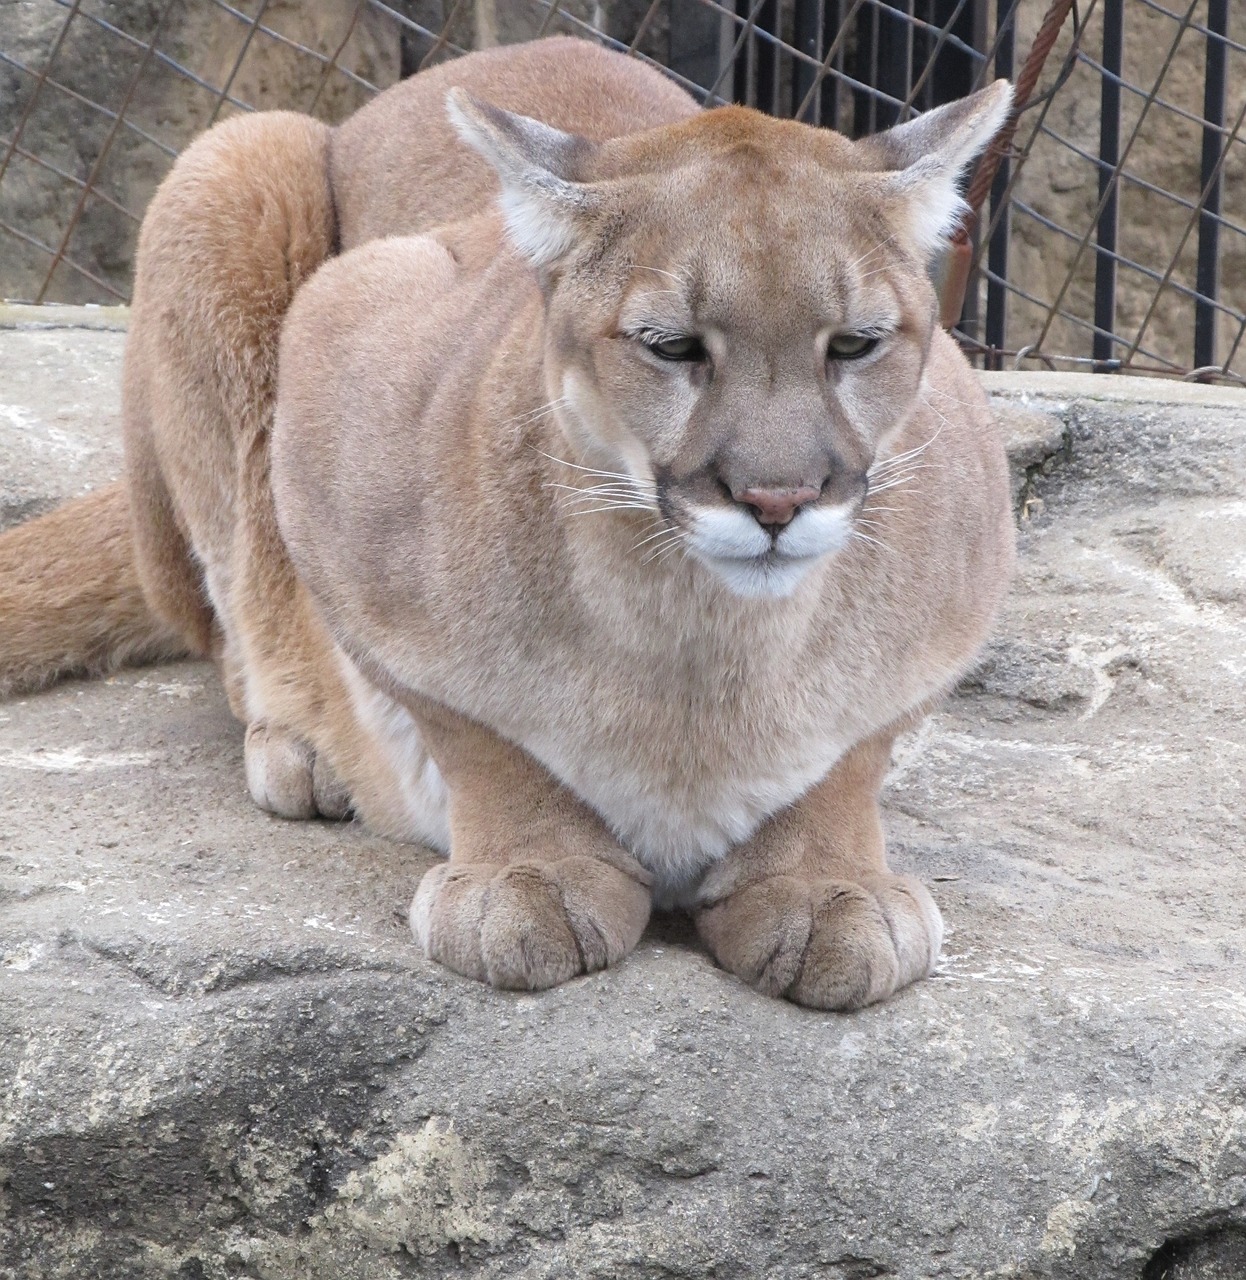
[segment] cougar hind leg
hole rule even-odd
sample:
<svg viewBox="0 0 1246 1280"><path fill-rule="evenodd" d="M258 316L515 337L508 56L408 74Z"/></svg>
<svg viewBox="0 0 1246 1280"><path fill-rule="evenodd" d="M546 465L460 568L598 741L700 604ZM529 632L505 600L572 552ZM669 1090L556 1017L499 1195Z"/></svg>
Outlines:
<svg viewBox="0 0 1246 1280"><path fill-rule="evenodd" d="M149 380L146 376L145 329L135 327L128 339L122 397L125 441L126 479L131 511L131 527L136 564L145 599L155 614L181 633L195 656L213 653L216 628L202 577L162 472L153 441L149 400Z"/></svg>
<svg viewBox="0 0 1246 1280"><path fill-rule="evenodd" d="M328 128L292 113L265 113L231 120L209 131L185 152L153 200L141 231L123 397L127 461L136 550L144 592L155 611L182 631L198 651L211 653L221 671L233 712L248 727L245 745L247 785L259 805L287 817L342 816L351 805L330 764L332 731L324 722L331 704L346 697L335 674L330 643L295 576L276 525L268 483L269 441L275 395L278 333L296 289L334 250L336 230L327 166Z"/></svg>

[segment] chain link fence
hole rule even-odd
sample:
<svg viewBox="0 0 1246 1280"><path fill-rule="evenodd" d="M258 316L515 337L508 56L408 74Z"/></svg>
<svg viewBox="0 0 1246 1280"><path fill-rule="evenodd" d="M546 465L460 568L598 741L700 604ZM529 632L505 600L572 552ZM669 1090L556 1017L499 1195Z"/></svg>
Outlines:
<svg viewBox="0 0 1246 1280"><path fill-rule="evenodd" d="M395 0L30 0L0 4L0 295L29 302L126 302L138 225L147 200L178 154L198 132L234 112L285 107L337 121L397 79L471 49L559 33L579 35L656 64L708 106L733 100L860 136L955 98L1001 74L1018 81L1021 103L1012 130L983 162L967 193L977 209L948 257L942 285L945 314L970 354L985 367L1080 368L1242 382L1246 374L1246 32L1244 0L1191 0L1176 9L1148 0Z"/></svg>

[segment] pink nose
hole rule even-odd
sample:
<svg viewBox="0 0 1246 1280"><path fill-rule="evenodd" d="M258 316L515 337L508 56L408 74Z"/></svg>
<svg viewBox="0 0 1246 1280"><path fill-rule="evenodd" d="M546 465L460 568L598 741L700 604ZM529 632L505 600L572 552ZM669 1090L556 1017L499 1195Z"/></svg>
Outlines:
<svg viewBox="0 0 1246 1280"><path fill-rule="evenodd" d="M811 486L802 486L797 488L767 488L759 487L749 488L733 495L736 501L754 508L756 518L762 525L785 525L790 522L801 506L817 498L821 491Z"/></svg>

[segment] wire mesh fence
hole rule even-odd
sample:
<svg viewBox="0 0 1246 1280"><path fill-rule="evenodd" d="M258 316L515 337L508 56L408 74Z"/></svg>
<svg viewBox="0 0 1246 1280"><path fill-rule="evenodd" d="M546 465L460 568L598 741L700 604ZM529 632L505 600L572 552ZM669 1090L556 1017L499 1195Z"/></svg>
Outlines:
<svg viewBox="0 0 1246 1280"><path fill-rule="evenodd" d="M1067 367L1241 381L1246 373L1246 52L1242 0L1075 0L391 0L32 0L0 7L0 294L22 301L125 302L139 223L147 200L177 155L201 129L236 112L284 107L336 121L399 78L470 49L557 33L579 35L655 63L707 105L735 101L860 136L962 95L1000 74L1017 80L1022 101L1011 133L980 168L967 194L980 207L946 264L945 315L971 354L986 367Z"/></svg>

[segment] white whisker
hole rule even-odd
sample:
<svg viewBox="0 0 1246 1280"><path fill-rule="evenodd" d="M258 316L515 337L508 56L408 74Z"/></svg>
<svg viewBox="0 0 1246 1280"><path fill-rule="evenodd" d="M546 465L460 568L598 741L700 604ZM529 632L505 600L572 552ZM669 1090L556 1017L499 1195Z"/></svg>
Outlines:
<svg viewBox="0 0 1246 1280"><path fill-rule="evenodd" d="M572 501L578 498L622 498L655 500L655 494L650 490L644 490L637 487L617 486L596 486L582 487L573 485L551 484L547 483L541 487L560 491L559 498L563 501Z"/></svg>
<svg viewBox="0 0 1246 1280"><path fill-rule="evenodd" d="M568 512L569 515L575 515L596 514L606 512L624 510L632 510L652 514L652 509L644 504L632 502L615 502L582 507Z"/></svg>
<svg viewBox="0 0 1246 1280"><path fill-rule="evenodd" d="M499 424L499 429L510 426L527 425L554 411L568 402L566 397L557 397L547 403L508 419Z"/></svg>
<svg viewBox="0 0 1246 1280"><path fill-rule="evenodd" d="M678 273L667 270L633 262L630 264L632 269L649 271L666 276L671 279L686 286L690 282L689 277L686 272L682 272Z"/></svg>
<svg viewBox="0 0 1246 1280"><path fill-rule="evenodd" d="M640 539L638 542L634 543L630 550L634 552L667 534L678 534L679 531L663 523L657 530ZM651 550L657 550L657 548L651 548Z"/></svg>
<svg viewBox="0 0 1246 1280"><path fill-rule="evenodd" d="M677 551L683 554L685 541L681 532L676 531L676 535L671 541L661 544L657 550L648 557L647 563L659 563Z"/></svg>
<svg viewBox="0 0 1246 1280"><path fill-rule="evenodd" d="M847 265L846 270L850 271L856 267L867 261L876 254L882 251L894 238L894 233L878 243Z"/></svg>
<svg viewBox="0 0 1246 1280"><path fill-rule="evenodd" d="M930 438L923 443L902 453L889 456L888 458L876 461L866 474L872 476L888 469L893 468L909 459L918 457L937 439L942 430L940 426Z"/></svg>
<svg viewBox="0 0 1246 1280"><path fill-rule="evenodd" d="M896 554L892 548L885 543L858 530L854 529L850 532L852 537L876 546L892 554Z"/></svg>
<svg viewBox="0 0 1246 1280"><path fill-rule="evenodd" d="M618 473L606 471L596 468L588 467L562 459L538 449L534 449L539 455L559 464L583 473L607 479L614 479L621 480L631 483L639 483L636 478L625 473Z"/></svg>
<svg viewBox="0 0 1246 1280"><path fill-rule="evenodd" d="M919 463L910 461L903 466L887 470L866 477L869 484L868 492L875 492L874 480L880 480L887 483L914 475L921 471L936 469L927 464Z"/></svg>
<svg viewBox="0 0 1246 1280"><path fill-rule="evenodd" d="M908 492L915 477L905 475L893 478L871 489L871 495L878 495L889 490L894 489L903 492Z"/></svg>

